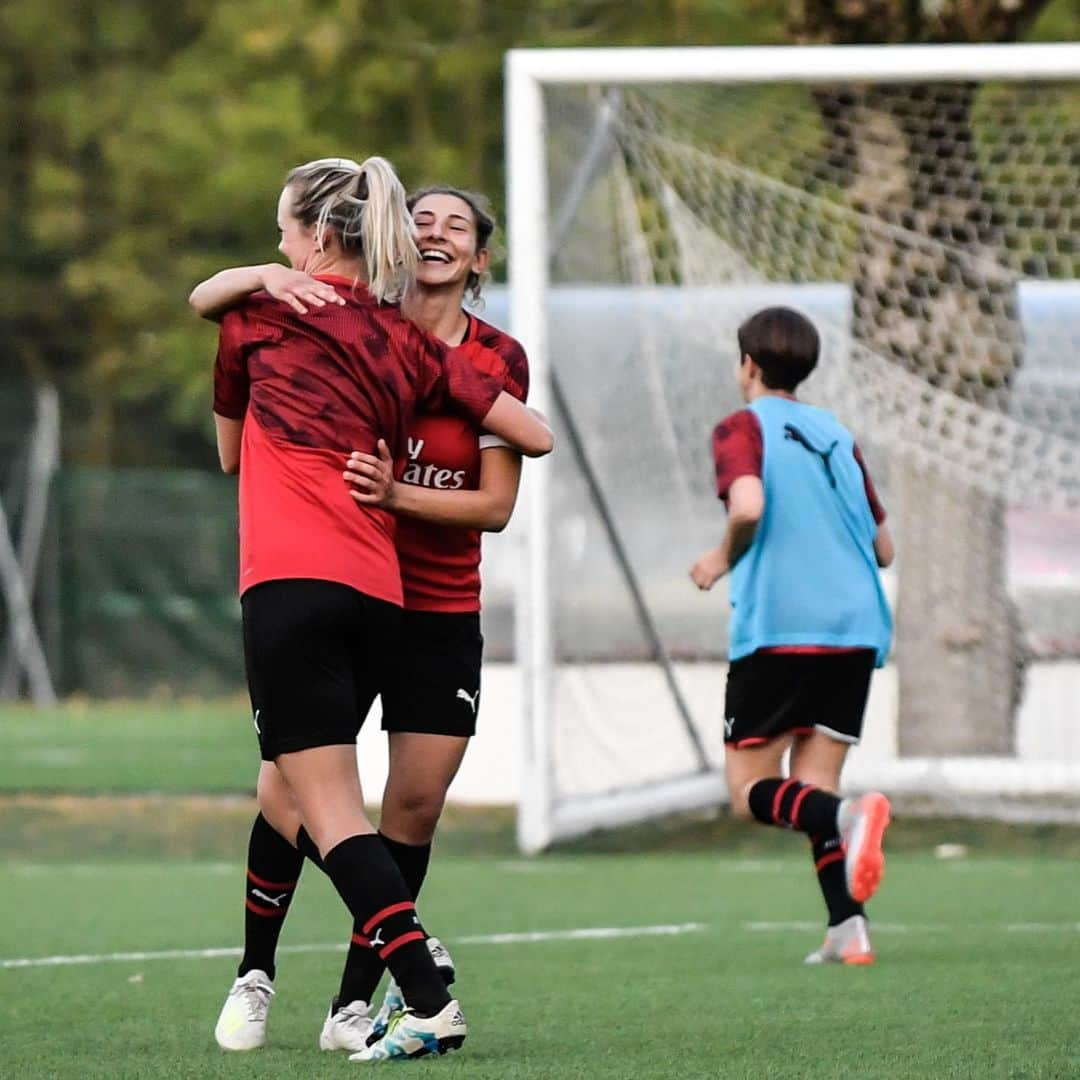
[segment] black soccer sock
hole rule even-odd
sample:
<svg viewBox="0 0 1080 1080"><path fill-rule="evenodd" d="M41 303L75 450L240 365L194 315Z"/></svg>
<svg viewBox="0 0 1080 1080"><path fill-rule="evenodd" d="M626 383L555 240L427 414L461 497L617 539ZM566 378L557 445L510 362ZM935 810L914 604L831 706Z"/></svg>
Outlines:
<svg viewBox="0 0 1080 1080"><path fill-rule="evenodd" d="M371 947L367 939L361 932L361 923L355 920L338 993L334 1000L335 1006L349 1004L356 1001L362 1001L369 1004L386 967L385 963ZM326 874L326 869L317 846L302 825L298 831L296 841L298 850Z"/></svg>
<svg viewBox="0 0 1080 1080"><path fill-rule="evenodd" d="M418 897L426 876L430 860L432 846L431 842L420 845L409 844L395 840L380 832L379 835L398 867L415 901Z"/></svg>
<svg viewBox="0 0 1080 1080"><path fill-rule="evenodd" d="M382 841L376 834L352 836L339 844L323 858L325 869L359 926L358 947L367 947L385 963L398 983L407 1005L420 1015L434 1015L450 1001L445 984L428 950L426 938L404 879ZM357 999L346 993L339 996L343 1002ZM360 993L362 1001L371 999Z"/></svg>
<svg viewBox="0 0 1080 1080"><path fill-rule="evenodd" d="M337 1000L343 1004L358 1000L370 1002L386 965L376 949L371 948L367 937L363 932L362 924L358 921L354 925ZM412 845L393 840L380 832L379 837L397 865L415 901L425 878L430 858L431 844Z"/></svg>
<svg viewBox="0 0 1080 1080"><path fill-rule="evenodd" d="M832 835L837 832L837 811L841 800L835 795L795 779L770 778L758 781L750 790L748 797L749 807L754 817L764 824L790 828L811 834Z"/></svg>
<svg viewBox="0 0 1080 1080"><path fill-rule="evenodd" d="M279 936L301 872L304 856L273 828L260 813L256 818L250 835L246 878L245 949L238 970L239 977L254 969L263 970L271 980L275 975L275 955Z"/></svg>
<svg viewBox="0 0 1080 1080"><path fill-rule="evenodd" d="M828 910L828 926L835 926L853 916L865 914L863 905L853 900L847 889L844 862L844 851L840 835L818 834L810 836L812 853L819 885Z"/></svg>

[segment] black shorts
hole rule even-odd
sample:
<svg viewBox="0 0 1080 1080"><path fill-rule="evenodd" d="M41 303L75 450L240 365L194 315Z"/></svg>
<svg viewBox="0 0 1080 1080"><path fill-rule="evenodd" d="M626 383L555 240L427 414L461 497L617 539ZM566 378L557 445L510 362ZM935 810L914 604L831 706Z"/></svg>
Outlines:
<svg viewBox="0 0 1080 1080"><path fill-rule="evenodd" d="M273 761L279 754L322 746L354 743L396 650L400 633L401 608L371 597L343 584L320 580L290 579L265 582L246 591L241 599L245 660L254 720L263 760Z"/></svg>
<svg viewBox="0 0 1080 1080"><path fill-rule="evenodd" d="M758 745L784 735L803 734L819 731L841 742L857 744L861 735L864 712L876 655L871 649L852 652L810 654L757 652L732 662L728 670L724 715L724 741L737 747Z"/></svg>
<svg viewBox="0 0 1080 1080"><path fill-rule="evenodd" d="M475 734L480 692L480 679L483 644L479 613L453 613L405 611L396 665L382 690L383 730L469 737Z"/></svg>

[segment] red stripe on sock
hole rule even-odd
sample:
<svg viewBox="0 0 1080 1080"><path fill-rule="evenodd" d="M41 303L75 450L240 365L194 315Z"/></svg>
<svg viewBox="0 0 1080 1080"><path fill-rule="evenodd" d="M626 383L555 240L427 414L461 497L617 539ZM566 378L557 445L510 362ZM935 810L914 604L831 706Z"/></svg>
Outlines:
<svg viewBox="0 0 1080 1080"><path fill-rule="evenodd" d="M247 873L248 879L256 885L264 888L268 888L278 890L289 890L294 889L297 884L297 880L289 882L272 882L259 877L248 868Z"/></svg>
<svg viewBox="0 0 1080 1080"><path fill-rule="evenodd" d="M371 947L371 942L369 938L357 933L353 933L351 936L351 943L363 947Z"/></svg>
<svg viewBox="0 0 1080 1080"><path fill-rule="evenodd" d="M835 850L822 856L815 864L815 869L818 873L825 867L835 862L843 860L845 856L843 850Z"/></svg>
<svg viewBox="0 0 1080 1080"><path fill-rule="evenodd" d="M796 779L790 778L779 787L775 796L772 811L772 816L774 824L781 824L780 812L782 800L785 793L793 784L797 783Z"/></svg>
<svg viewBox="0 0 1080 1080"><path fill-rule="evenodd" d="M410 931L394 939L378 952L381 959L385 960L395 951L399 948L413 941L421 941L425 940L426 936L423 931Z"/></svg>
<svg viewBox="0 0 1080 1080"><path fill-rule="evenodd" d="M256 904L249 899L246 899L246 907L253 912L263 917L282 918L285 914L287 909L267 908Z"/></svg>
<svg viewBox="0 0 1080 1080"><path fill-rule="evenodd" d="M809 792L816 789L814 784L806 784L796 797L793 804L791 812L791 822L794 827L798 829L798 812L802 801Z"/></svg>
<svg viewBox="0 0 1080 1080"><path fill-rule="evenodd" d="M362 932L368 935L376 925L385 919L395 914L410 910L415 910L415 904L411 901L404 901L389 906L374 914L362 927Z"/></svg>

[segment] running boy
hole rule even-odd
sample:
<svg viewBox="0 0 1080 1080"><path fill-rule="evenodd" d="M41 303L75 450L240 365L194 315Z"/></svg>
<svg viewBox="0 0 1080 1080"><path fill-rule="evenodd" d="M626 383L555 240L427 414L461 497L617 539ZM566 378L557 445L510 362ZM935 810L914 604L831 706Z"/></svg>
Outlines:
<svg viewBox="0 0 1080 1080"><path fill-rule="evenodd" d="M810 321L793 310L775 306L756 313L739 328L739 385L747 406L723 420L712 434L718 494L728 507L727 527L720 545L701 556L690 571L693 582L704 591L731 572L730 658L724 714L727 783L735 815L807 833L829 917L825 943L806 963L870 964L874 958L863 905L877 889L883 870L882 837L889 820L889 802L878 792L843 801L835 794L848 748L859 741L872 670L886 661L893 626L877 568L890 565L894 553L884 514L852 435L827 411L798 402L795 391L817 365L820 338ZM782 757L790 747L790 776L782 775Z"/></svg>

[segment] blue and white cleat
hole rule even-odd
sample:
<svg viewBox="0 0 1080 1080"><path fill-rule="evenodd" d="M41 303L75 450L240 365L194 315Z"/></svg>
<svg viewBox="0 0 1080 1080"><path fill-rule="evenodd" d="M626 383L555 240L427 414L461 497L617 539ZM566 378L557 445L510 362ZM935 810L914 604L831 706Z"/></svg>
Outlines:
<svg viewBox="0 0 1080 1080"><path fill-rule="evenodd" d="M406 1008L406 1004L399 986L395 980L391 978L387 987L381 1007L374 1017L368 1037L369 1045L381 1039L386 1033L394 1017L404 1012Z"/></svg>
<svg viewBox="0 0 1080 1080"><path fill-rule="evenodd" d="M368 1037L369 1044L381 1038L386 1032L392 1017L407 1008L399 986L392 977L388 984L382 1004L372 1021L371 1031ZM456 978L456 972L451 955L438 938L428 937L427 942L429 951L446 985L452 985Z"/></svg>
<svg viewBox="0 0 1080 1080"><path fill-rule="evenodd" d="M450 953L437 937L428 937L427 943L430 954L443 979L444 983L448 986L452 985L456 979L456 970Z"/></svg>
<svg viewBox="0 0 1080 1080"><path fill-rule="evenodd" d="M384 1035L365 1049L349 1057L349 1061L372 1062L414 1059L431 1055L441 1055L461 1047L467 1035L467 1025L457 1000L451 1000L440 1012L431 1017L419 1017L408 1009L393 1016Z"/></svg>

